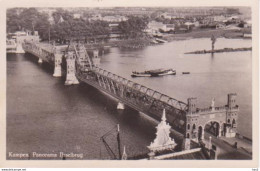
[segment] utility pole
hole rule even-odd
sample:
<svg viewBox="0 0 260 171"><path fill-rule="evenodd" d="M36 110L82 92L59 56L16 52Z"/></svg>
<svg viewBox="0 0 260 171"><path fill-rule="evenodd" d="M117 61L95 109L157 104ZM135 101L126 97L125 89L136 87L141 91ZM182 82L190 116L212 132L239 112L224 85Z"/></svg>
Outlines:
<svg viewBox="0 0 260 171"><path fill-rule="evenodd" d="M50 45L50 26L49 24L48 35L49 43Z"/></svg>
<svg viewBox="0 0 260 171"><path fill-rule="evenodd" d="M33 34L34 32L34 24L32 20L32 24Z"/></svg>
<svg viewBox="0 0 260 171"><path fill-rule="evenodd" d="M120 132L119 124L117 124L117 132L118 132L117 136L118 146L119 160L121 160L122 156L121 153L120 140L120 136L119 132Z"/></svg>
<svg viewBox="0 0 260 171"><path fill-rule="evenodd" d="M211 36L212 46L212 53L214 53L214 46L216 41L216 37L213 35Z"/></svg>

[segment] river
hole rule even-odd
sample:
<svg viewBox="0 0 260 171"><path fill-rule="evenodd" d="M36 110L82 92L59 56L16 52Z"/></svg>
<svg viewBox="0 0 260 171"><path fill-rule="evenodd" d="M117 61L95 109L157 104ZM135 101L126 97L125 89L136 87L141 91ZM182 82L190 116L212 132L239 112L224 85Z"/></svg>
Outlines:
<svg viewBox="0 0 260 171"><path fill-rule="evenodd" d="M41 153L84 153L83 159L108 159L109 157L102 142L100 141L100 137L113 128L116 124L120 124L121 140L129 156L147 151L147 147L154 138L156 123L148 117L133 110L117 111L115 101L97 90L87 85L83 84L72 86L64 86L64 78L53 78L52 69L48 64L38 64L36 58L27 54L7 54L7 152L26 153L36 152ZM188 97L197 97L198 101L197 107L201 108L210 106L212 98L215 98L215 106L222 106L227 104L227 93L237 93L237 103L240 108L238 123L238 132L252 139L252 51L246 52L218 53L213 56L209 54L187 54L183 53L204 49L209 50L211 46L210 39L193 39L188 40L176 41L159 45L146 47L142 49L127 49L111 48L108 53L101 56L101 67L116 74L127 78L133 81L147 86L182 101L186 102ZM173 68L177 71L177 75L154 78L131 78L131 71L140 71L157 68ZM251 40L218 38L215 45L216 49L228 47L234 48L243 47L251 47ZM113 151L117 153L116 144L116 128L106 139ZM190 75L181 75L185 71L189 71Z"/></svg>

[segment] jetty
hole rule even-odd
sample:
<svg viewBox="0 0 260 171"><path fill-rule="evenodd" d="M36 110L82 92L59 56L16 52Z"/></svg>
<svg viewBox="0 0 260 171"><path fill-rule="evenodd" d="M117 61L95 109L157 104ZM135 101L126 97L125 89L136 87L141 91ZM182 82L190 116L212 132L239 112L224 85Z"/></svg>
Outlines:
<svg viewBox="0 0 260 171"><path fill-rule="evenodd" d="M222 49L210 50L202 50L190 52L184 53L187 54L199 54L214 53L219 53L230 52L245 51L252 51L252 47L248 47L246 48L226 48Z"/></svg>

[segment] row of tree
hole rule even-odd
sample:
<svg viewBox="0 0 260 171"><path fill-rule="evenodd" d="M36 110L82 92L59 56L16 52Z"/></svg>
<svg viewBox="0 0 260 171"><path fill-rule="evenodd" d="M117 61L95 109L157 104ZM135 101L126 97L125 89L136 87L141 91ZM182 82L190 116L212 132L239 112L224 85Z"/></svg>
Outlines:
<svg viewBox="0 0 260 171"><path fill-rule="evenodd" d="M32 31L38 31L41 37L41 38L46 39L47 36L48 38L48 25L49 27L48 15L43 13L39 13L35 8L24 9L18 8L7 9L7 32L10 33L17 31L29 30Z"/></svg>
<svg viewBox="0 0 260 171"><path fill-rule="evenodd" d="M13 8L7 10L7 32L12 32L26 30L34 31L38 31L40 36L42 40L49 40L49 39L61 42L64 42L71 39L83 39L87 41L89 39L98 38L96 37L108 38L111 31L110 27L108 22L97 20L99 21L91 21L81 18L74 18L73 14L68 11L61 9L56 10L52 15L52 21L46 13L39 12L36 8ZM144 36L144 31L146 28L148 23L148 19L146 18L130 16L128 20L119 23L118 29L122 35L121 37L126 38L135 38L139 37Z"/></svg>

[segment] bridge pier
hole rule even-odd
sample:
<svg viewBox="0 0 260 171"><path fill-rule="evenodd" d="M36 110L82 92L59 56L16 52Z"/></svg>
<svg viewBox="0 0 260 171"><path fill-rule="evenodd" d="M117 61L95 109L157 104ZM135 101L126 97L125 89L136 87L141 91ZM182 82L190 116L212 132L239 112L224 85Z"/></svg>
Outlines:
<svg viewBox="0 0 260 171"><path fill-rule="evenodd" d="M66 78L65 85L79 84L79 82L77 78L76 79L75 71L76 73L75 66L75 58L73 52L68 52L66 59L67 65L67 69Z"/></svg>
<svg viewBox="0 0 260 171"><path fill-rule="evenodd" d="M118 102L117 109L122 110L126 109L125 108L125 105L121 102Z"/></svg>
<svg viewBox="0 0 260 171"><path fill-rule="evenodd" d="M38 63L43 63L43 61L40 57L38 60Z"/></svg>
<svg viewBox="0 0 260 171"><path fill-rule="evenodd" d="M62 54L56 53L54 55L55 60L54 71L54 72L53 76L56 77L61 77L62 75L61 65L62 59Z"/></svg>
<svg viewBox="0 0 260 171"><path fill-rule="evenodd" d="M23 50L22 43L19 41L18 40L16 47L16 53L25 53L24 48Z"/></svg>

